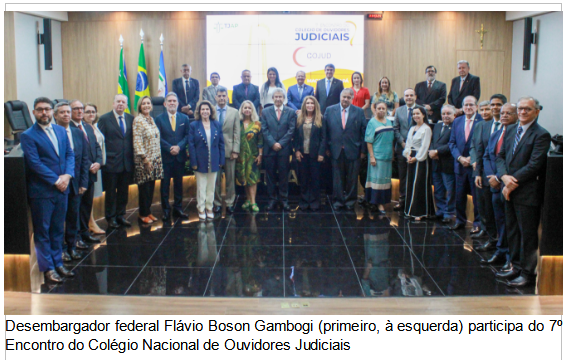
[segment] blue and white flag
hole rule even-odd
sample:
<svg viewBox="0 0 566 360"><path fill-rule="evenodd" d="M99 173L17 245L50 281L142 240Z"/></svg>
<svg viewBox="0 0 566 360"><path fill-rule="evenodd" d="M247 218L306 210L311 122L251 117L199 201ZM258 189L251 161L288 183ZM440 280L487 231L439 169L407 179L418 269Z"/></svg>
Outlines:
<svg viewBox="0 0 566 360"><path fill-rule="evenodd" d="M158 96L163 97L165 97L168 92L168 89L166 76L164 62L163 55L163 51L161 51L159 67L159 77L158 92Z"/></svg>

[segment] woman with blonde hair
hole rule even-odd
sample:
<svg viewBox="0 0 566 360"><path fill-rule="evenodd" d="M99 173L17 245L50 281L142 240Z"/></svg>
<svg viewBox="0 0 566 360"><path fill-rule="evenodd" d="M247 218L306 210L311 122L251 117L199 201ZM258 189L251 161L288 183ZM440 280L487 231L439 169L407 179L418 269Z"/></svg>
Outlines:
<svg viewBox="0 0 566 360"><path fill-rule="evenodd" d="M242 209L254 212L259 212L259 208L256 202L255 198L257 190L257 184L260 180L260 172L259 168L261 164L263 151L263 139L261 123L255 109L254 105L251 101L247 100L242 103L239 110L241 135L240 146L240 154L236 162L236 184L245 187L247 201L242 205Z"/></svg>
<svg viewBox="0 0 566 360"><path fill-rule="evenodd" d="M387 111L390 116L394 116L396 110L399 106L399 100L398 96L396 92L392 90L391 81L385 76L380 79L379 84L379 90L374 94L372 98L371 103L372 112L375 114L376 105L379 101L383 101L387 106Z"/></svg>
<svg viewBox="0 0 566 360"><path fill-rule="evenodd" d="M301 190L301 199L299 203L299 208L305 212L309 207L313 211L318 211L320 204L320 167L323 160L326 149L326 126L322 120L322 116L319 104L314 96L307 96L303 101L300 113L297 119L295 134L293 140L296 158L298 162L299 179Z"/></svg>
<svg viewBox="0 0 566 360"><path fill-rule="evenodd" d="M152 223L158 219L151 214L151 208L155 184L155 180L163 178L163 171L160 142L160 132L150 114L152 110L152 104L150 96L144 96L138 102L137 110L138 114L133 121L133 136L134 158L135 167L134 180L138 184L139 200L139 217L142 222L148 224Z"/></svg>

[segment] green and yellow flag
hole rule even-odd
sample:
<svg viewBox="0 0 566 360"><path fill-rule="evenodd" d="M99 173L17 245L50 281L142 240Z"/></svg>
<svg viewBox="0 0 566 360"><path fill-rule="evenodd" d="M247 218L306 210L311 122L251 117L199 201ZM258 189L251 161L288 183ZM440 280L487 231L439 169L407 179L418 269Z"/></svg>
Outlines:
<svg viewBox="0 0 566 360"><path fill-rule="evenodd" d="M125 95L127 99L126 105L127 105L125 112L130 114L130 101L128 85L127 79L127 75L126 66L123 55L123 47L120 53L120 62L119 71L118 88L117 93Z"/></svg>
<svg viewBox="0 0 566 360"><path fill-rule="evenodd" d="M145 95L150 96L150 92L149 88L148 79L146 68L144 50L143 43L142 41L140 49L138 65L138 70L136 84L135 98L135 102L134 107L137 109L138 100Z"/></svg>

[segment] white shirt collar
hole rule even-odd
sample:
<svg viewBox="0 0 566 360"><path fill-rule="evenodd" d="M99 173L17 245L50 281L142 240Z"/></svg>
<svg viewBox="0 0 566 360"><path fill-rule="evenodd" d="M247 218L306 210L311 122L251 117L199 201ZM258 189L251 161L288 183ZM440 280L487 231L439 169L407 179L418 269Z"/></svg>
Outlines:
<svg viewBox="0 0 566 360"><path fill-rule="evenodd" d="M331 85L334 79L333 77L329 79L327 78L325 78L325 82L328 83L329 80Z"/></svg>
<svg viewBox="0 0 566 360"><path fill-rule="evenodd" d="M465 117L466 121L469 120L475 120L476 116L477 113L474 113L472 117L469 119L468 118L466 114Z"/></svg>
<svg viewBox="0 0 566 360"><path fill-rule="evenodd" d="M426 81L428 87L428 83L431 83L431 85L434 85L434 83L436 80L435 79L431 81L427 80Z"/></svg>
<svg viewBox="0 0 566 360"><path fill-rule="evenodd" d="M304 90L305 84L304 82L303 85L301 85L297 84L297 88L299 89L303 88Z"/></svg>
<svg viewBox="0 0 566 360"><path fill-rule="evenodd" d="M168 115L169 121L171 121L171 117L174 115L176 116L176 111L175 114L171 114L169 111L166 111Z"/></svg>
<svg viewBox="0 0 566 360"><path fill-rule="evenodd" d="M343 107L340 102L340 105L341 113L344 109ZM349 112L349 109L351 105L346 108L345 109L347 113Z"/></svg>
<svg viewBox="0 0 566 360"><path fill-rule="evenodd" d="M469 74L464 77L460 77L460 81L462 82L466 80L466 79Z"/></svg>
<svg viewBox="0 0 566 360"><path fill-rule="evenodd" d="M116 120L119 120L119 117L120 115L117 114L115 110L113 110L113 112L115 116ZM125 120L125 111L121 116L122 116Z"/></svg>
<svg viewBox="0 0 566 360"><path fill-rule="evenodd" d="M281 107L278 107L274 105L275 110L279 109L282 113L283 112L284 106L283 104Z"/></svg>
<svg viewBox="0 0 566 360"><path fill-rule="evenodd" d="M81 124L82 126L82 120L81 122L77 122L72 119L71 120L78 128Z"/></svg>
<svg viewBox="0 0 566 360"><path fill-rule="evenodd" d="M217 110L222 109L226 110L228 106L227 104L223 107L221 107L217 105Z"/></svg>
<svg viewBox="0 0 566 360"><path fill-rule="evenodd" d="M529 123L525 125L521 125L521 124L518 120L518 126L522 126L523 130L523 135L535 121L536 119L534 120Z"/></svg>

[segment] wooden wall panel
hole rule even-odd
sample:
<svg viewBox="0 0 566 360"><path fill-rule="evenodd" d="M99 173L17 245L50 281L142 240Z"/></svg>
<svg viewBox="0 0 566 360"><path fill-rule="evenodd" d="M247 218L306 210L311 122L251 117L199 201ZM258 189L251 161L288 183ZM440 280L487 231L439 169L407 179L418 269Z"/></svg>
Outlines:
<svg viewBox="0 0 566 360"><path fill-rule="evenodd" d="M452 77L457 76L456 62L461 59L470 60L472 73L481 77L483 99L494 93L510 94L512 22L505 22L505 12L385 12L383 21L365 21L365 47L364 64L365 84L373 94L377 89L378 81L384 75L391 79L394 89L401 96L405 88L413 86L424 79L424 67L432 64L438 68L438 80L447 83L448 91ZM117 86L119 47L118 39L121 33L125 40L124 46L129 78L130 95L134 97L140 41L139 32L142 27L145 34L144 44L150 88L153 94L158 83L159 51L159 38L162 32L165 38L164 54L169 90L173 79L180 76L180 64L189 63L193 69L192 76L201 82L201 89L206 83L206 12L186 12L69 12L69 21L62 24L63 50L64 91L67 98L77 97L81 99L96 102L101 112L109 112ZM475 33L482 23L488 32L484 36L484 49L480 49L479 34ZM300 14L366 14L363 12L295 12ZM216 12L213 14L238 14L235 12ZM260 12L242 12L241 14L260 14Z"/></svg>
<svg viewBox="0 0 566 360"><path fill-rule="evenodd" d="M15 43L14 12L4 12L4 102L17 99L17 89L16 66ZM11 129L6 119L4 122L4 137L12 138Z"/></svg>

